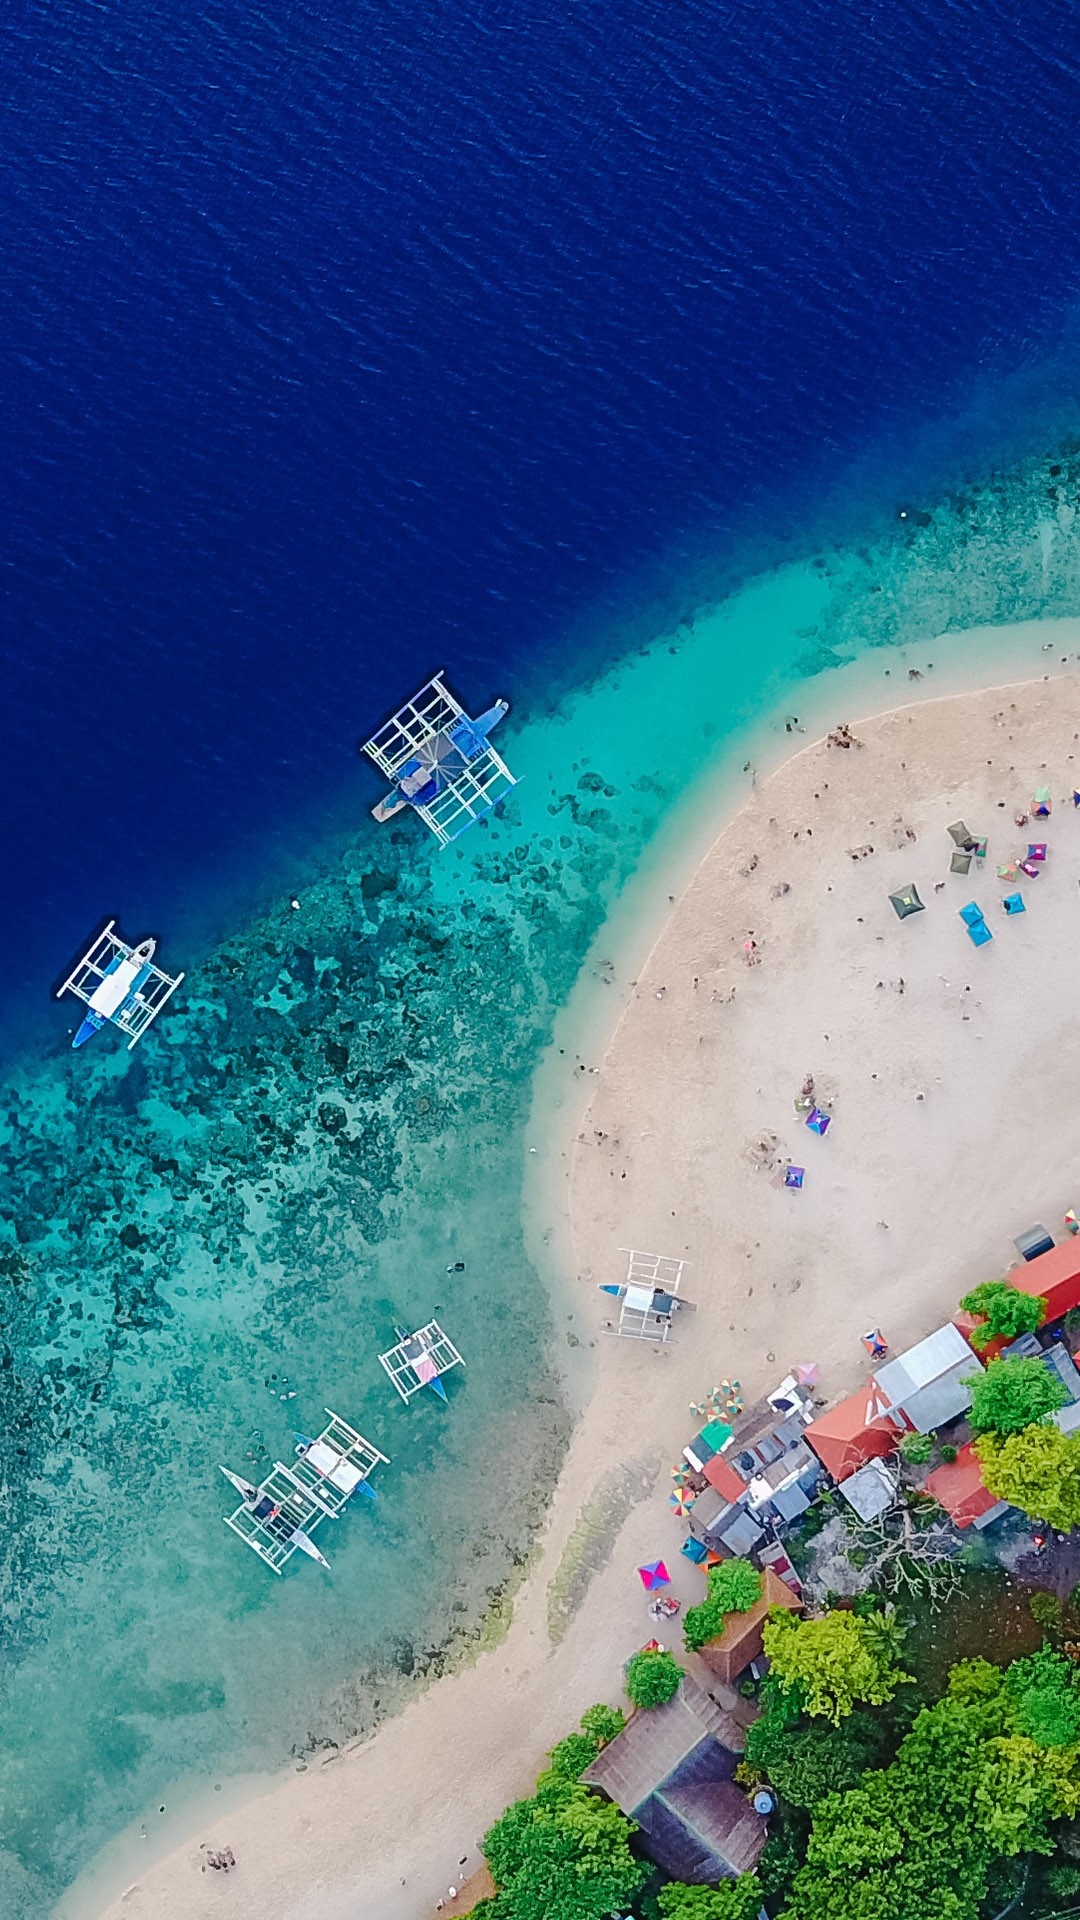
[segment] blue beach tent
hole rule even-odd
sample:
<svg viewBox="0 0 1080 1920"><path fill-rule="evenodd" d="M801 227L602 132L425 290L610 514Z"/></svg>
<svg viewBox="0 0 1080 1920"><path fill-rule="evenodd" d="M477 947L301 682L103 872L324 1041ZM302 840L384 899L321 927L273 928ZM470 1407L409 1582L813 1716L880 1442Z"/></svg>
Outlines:
<svg viewBox="0 0 1080 1920"><path fill-rule="evenodd" d="M1002 905L1006 914L1010 916L1023 913L1027 910L1021 893L1016 892L1004 897Z"/></svg>
<svg viewBox="0 0 1080 1920"><path fill-rule="evenodd" d="M967 929L969 937L974 945L978 948L988 943L994 936L984 920L980 919L978 922L969 925Z"/></svg>
<svg viewBox="0 0 1080 1920"><path fill-rule="evenodd" d="M982 910L975 901L971 901L958 910L959 915L969 929L983 922L985 917Z"/></svg>

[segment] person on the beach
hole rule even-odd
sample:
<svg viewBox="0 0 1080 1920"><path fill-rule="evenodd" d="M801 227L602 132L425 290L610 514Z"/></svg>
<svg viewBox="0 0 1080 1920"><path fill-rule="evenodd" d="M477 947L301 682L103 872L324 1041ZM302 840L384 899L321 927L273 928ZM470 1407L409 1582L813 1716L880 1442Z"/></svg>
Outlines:
<svg viewBox="0 0 1080 1920"><path fill-rule="evenodd" d="M873 1361L878 1362L886 1357L888 1350L888 1345L879 1329L872 1329L863 1335L863 1343Z"/></svg>

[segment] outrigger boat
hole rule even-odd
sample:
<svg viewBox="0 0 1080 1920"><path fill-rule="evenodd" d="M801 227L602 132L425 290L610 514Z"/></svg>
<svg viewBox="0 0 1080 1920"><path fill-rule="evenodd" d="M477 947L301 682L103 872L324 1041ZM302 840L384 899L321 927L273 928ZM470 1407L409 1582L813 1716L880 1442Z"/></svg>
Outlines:
<svg viewBox="0 0 1080 1920"><path fill-rule="evenodd" d="M354 1491L377 1497L367 1481L376 1463L387 1464L389 1458L327 1407L328 1424L315 1439L298 1434L293 1465L277 1462L256 1487L223 1465L220 1470L241 1496L241 1503L224 1521L278 1575L292 1555L297 1550L329 1570L329 1563L310 1536L324 1519L337 1519Z"/></svg>
<svg viewBox="0 0 1080 1920"><path fill-rule="evenodd" d="M598 1283L599 1290L621 1302L618 1325L612 1330L620 1336L666 1342L672 1331L674 1316L680 1308L692 1308L694 1304L680 1294L682 1275L687 1263L678 1258L647 1253L634 1249L619 1249L628 1255L626 1280L621 1283Z"/></svg>
<svg viewBox="0 0 1080 1920"><path fill-rule="evenodd" d="M158 1014L184 977L183 973L171 978L152 963L157 944L152 937L130 946L117 935L112 919L96 937L56 994L57 998L70 991L86 1004L86 1013L71 1043L78 1049L108 1022L113 1024L127 1036L130 1051Z"/></svg>
<svg viewBox="0 0 1080 1920"><path fill-rule="evenodd" d="M397 1325L398 1344L380 1355L380 1361L402 1399L407 1403L413 1395L428 1386L444 1403L447 1398L441 1378L455 1366L464 1366L464 1359L435 1320L410 1334Z"/></svg>
<svg viewBox="0 0 1080 1920"><path fill-rule="evenodd" d="M518 782L488 740L491 733L508 711L508 703L501 699L476 718L471 718L445 685L440 671L361 747L392 783L391 789L372 809L373 817L382 824L409 806L415 810L443 846L489 812Z"/></svg>

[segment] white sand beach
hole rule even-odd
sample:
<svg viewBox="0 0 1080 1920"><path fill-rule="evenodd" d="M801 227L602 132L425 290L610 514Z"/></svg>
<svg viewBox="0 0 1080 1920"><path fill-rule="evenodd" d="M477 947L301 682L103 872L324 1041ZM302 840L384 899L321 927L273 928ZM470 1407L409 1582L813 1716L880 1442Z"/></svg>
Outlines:
<svg viewBox="0 0 1080 1920"><path fill-rule="evenodd" d="M572 1141L550 1144L569 1214L583 1326L595 1329L593 1387L556 1492L541 1547L502 1644L425 1693L374 1738L221 1813L102 1908L64 1901L58 1914L129 1920L414 1920L478 1864L476 1841L507 1801L529 1790L545 1751L593 1700L619 1698L621 1663L651 1632L635 1564L663 1553L683 1598L699 1597L701 1577L679 1558L681 1527L667 1508L668 1467L693 1429L686 1405L722 1375L739 1377L750 1399L798 1361L819 1362L823 1398L837 1399L869 1371L859 1335L878 1323L896 1350L946 1317L965 1288L1013 1263L1012 1236L1038 1219L1058 1231L1064 1208L1080 1203L1080 1113L1073 1066L1080 1047L1076 953L1080 939L1080 814L1070 798L1080 775L1080 708L1073 675L927 701L851 722L858 746L805 745L766 779L729 822L670 911L614 1031L586 1064ZM595 1287L622 1277L627 1245L682 1256L694 1312L680 1315L672 1344L656 1351L603 1336L613 1303ZM1034 839L1049 844L1038 878L1018 878L1028 911L1007 918L995 867ZM948 824L960 817L990 841L985 867L950 876ZM808 1074L835 1116L824 1140L806 1131L792 1104ZM995 937L977 952L956 910L978 899ZM1053 793L1052 818L1020 829L1013 821L1042 784ZM888 892L913 880L927 910L900 922ZM551 1582L570 1605L558 1645L548 1632ZM807 1168L802 1192L778 1186L774 1167L787 1158ZM205 1849L231 1847L237 1866L226 1874L207 1870Z"/></svg>

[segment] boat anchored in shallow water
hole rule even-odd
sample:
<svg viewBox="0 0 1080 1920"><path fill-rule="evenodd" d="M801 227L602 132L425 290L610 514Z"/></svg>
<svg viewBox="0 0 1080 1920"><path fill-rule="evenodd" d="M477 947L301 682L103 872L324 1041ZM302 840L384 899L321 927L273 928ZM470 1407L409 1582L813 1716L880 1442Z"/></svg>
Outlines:
<svg viewBox="0 0 1080 1920"><path fill-rule="evenodd" d="M329 1564L311 1536L324 1519L336 1519L355 1491L373 1499L378 1498L368 1479L377 1463L388 1464L388 1457L327 1407L328 1424L315 1439L299 1434L292 1466L277 1462L257 1486L222 1465L220 1470L242 1498L232 1515L223 1516L226 1524L279 1576L294 1553L299 1551L329 1570Z"/></svg>
<svg viewBox="0 0 1080 1920"><path fill-rule="evenodd" d="M399 1343L379 1356L381 1363L405 1403L426 1386L445 1402L447 1398L441 1377L456 1366L464 1366L464 1359L435 1320L409 1334L401 1326L394 1327Z"/></svg>
<svg viewBox="0 0 1080 1920"><path fill-rule="evenodd" d="M69 991L82 1000L88 1009L71 1043L75 1049L81 1046L108 1022L118 1027L128 1038L129 1051L133 1048L184 978L183 972L172 978L152 963L157 943L150 937L131 947L117 935L112 919L96 937L56 994L57 999Z"/></svg>
<svg viewBox="0 0 1080 1920"><path fill-rule="evenodd" d="M445 685L440 670L361 748L394 784L372 810L374 819L386 823L406 807L414 808L442 846L448 844L493 809L518 782L488 740L491 733L508 711L508 703L501 698L474 720Z"/></svg>

